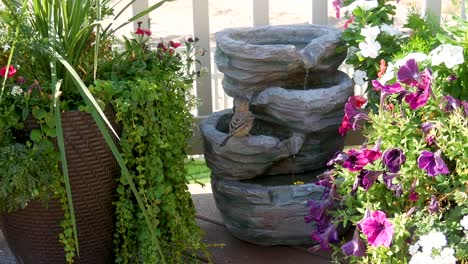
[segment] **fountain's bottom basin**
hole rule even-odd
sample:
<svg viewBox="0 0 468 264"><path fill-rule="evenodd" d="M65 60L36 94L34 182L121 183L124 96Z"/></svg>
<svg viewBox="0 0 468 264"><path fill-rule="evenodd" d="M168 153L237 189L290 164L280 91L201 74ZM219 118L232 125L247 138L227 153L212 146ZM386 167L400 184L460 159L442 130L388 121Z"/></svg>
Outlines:
<svg viewBox="0 0 468 264"><path fill-rule="evenodd" d="M211 181L213 193L217 207L222 215L225 226L233 235L242 240L255 244L268 246L275 245L310 245L314 243L310 236L315 227L315 223L305 223L304 218L308 213L307 200L321 200L324 188L314 184L321 172L317 171L311 173L296 175L279 175L262 177L243 181L225 179L212 174ZM293 184L299 181L304 184Z"/></svg>

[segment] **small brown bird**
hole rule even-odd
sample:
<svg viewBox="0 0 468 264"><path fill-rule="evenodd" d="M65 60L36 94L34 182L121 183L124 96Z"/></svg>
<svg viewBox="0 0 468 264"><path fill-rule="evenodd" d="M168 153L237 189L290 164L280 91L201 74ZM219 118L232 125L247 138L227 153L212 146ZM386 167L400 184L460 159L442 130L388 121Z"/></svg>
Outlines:
<svg viewBox="0 0 468 264"><path fill-rule="evenodd" d="M229 133L220 146L225 146L228 142L231 137L239 137L248 136L250 131L253 126L255 117L249 109L249 103L247 99L241 98L234 98L234 114L231 120L229 129Z"/></svg>

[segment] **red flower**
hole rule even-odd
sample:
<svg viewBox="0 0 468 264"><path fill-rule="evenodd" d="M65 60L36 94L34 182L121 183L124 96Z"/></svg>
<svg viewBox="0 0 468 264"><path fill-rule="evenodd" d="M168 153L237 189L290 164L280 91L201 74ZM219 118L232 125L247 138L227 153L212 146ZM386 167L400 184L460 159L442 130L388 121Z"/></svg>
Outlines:
<svg viewBox="0 0 468 264"><path fill-rule="evenodd" d="M177 48L182 45L180 44L182 43L171 41L169 43L171 47L176 49Z"/></svg>
<svg viewBox="0 0 468 264"><path fill-rule="evenodd" d="M384 59L381 59L379 69L380 69L378 73L377 74L378 78L382 77L385 72L387 68L386 63Z"/></svg>
<svg viewBox="0 0 468 264"><path fill-rule="evenodd" d="M152 32L148 29L144 30L143 29L144 34L148 35L146 36L151 36Z"/></svg>
<svg viewBox="0 0 468 264"><path fill-rule="evenodd" d="M157 46L158 49L161 49L165 52L167 49L165 45L161 42L161 44L160 42Z"/></svg>
<svg viewBox="0 0 468 264"><path fill-rule="evenodd" d="M17 70L15 69L13 65L10 65L8 71L8 76L6 77L10 78L13 77L16 73ZM5 65L4 67L0 69L0 75L3 77L5 77L7 69L7 68Z"/></svg>
<svg viewBox="0 0 468 264"><path fill-rule="evenodd" d="M135 33L135 34L140 35L144 35L145 34L145 30L141 29L142 28L138 28Z"/></svg>

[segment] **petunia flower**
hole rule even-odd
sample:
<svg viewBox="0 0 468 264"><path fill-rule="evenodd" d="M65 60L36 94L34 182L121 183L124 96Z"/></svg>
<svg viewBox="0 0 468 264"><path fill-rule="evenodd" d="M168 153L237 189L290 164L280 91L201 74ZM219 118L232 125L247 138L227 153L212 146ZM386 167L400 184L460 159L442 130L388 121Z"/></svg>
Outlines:
<svg viewBox="0 0 468 264"><path fill-rule="evenodd" d="M375 59L379 54L380 48L381 50L381 45L378 41L374 40L375 41L365 41L358 44L362 57L367 58L367 57Z"/></svg>
<svg viewBox="0 0 468 264"><path fill-rule="evenodd" d="M376 0L357 0L345 7L345 11L348 12L352 13L358 7L365 11L378 7L378 1Z"/></svg>
<svg viewBox="0 0 468 264"><path fill-rule="evenodd" d="M449 95L445 95L447 96L443 96L441 100L441 104L439 105L440 109L446 112L452 112L456 109L460 107L461 103L461 101Z"/></svg>
<svg viewBox="0 0 468 264"><path fill-rule="evenodd" d="M432 214L438 213L439 211L439 204L437 200L437 197L435 195L431 195L431 199L430 203L428 207L429 212Z"/></svg>
<svg viewBox="0 0 468 264"><path fill-rule="evenodd" d="M419 195L415 190L417 182L417 179L415 179L412 184L409 192L409 200L415 202L419 200Z"/></svg>
<svg viewBox="0 0 468 264"><path fill-rule="evenodd" d="M434 142L438 141L437 140L435 136L436 135L430 135L426 137L425 138L425 142L428 143L426 144L430 146L434 144Z"/></svg>
<svg viewBox="0 0 468 264"><path fill-rule="evenodd" d="M349 121L349 119L347 115L345 114L342 121L341 125L338 131L343 137L348 131L352 129L352 125Z"/></svg>
<svg viewBox="0 0 468 264"><path fill-rule="evenodd" d="M312 233L312 237L315 241L319 242L320 249L325 250L329 250L330 248L329 243L335 243L339 242L339 238L338 233L335 226L331 223L326 224L328 225L317 225L317 229Z"/></svg>
<svg viewBox="0 0 468 264"><path fill-rule="evenodd" d="M458 77L454 74L451 75L446 78L446 79L448 82L452 82L458 79Z"/></svg>
<svg viewBox="0 0 468 264"><path fill-rule="evenodd" d="M363 169L358 176L358 179L360 179L360 181L359 185L367 191L369 190L383 172L381 171L371 171Z"/></svg>
<svg viewBox="0 0 468 264"><path fill-rule="evenodd" d="M450 172L447 166L444 161L441 157L441 150L439 150L435 153L430 152L425 150L424 149L418 159L418 164L419 168L425 170L427 174L431 177L438 176L436 175L442 174L446 174L450 173Z"/></svg>
<svg viewBox="0 0 468 264"><path fill-rule="evenodd" d="M8 73L7 77L9 78L13 77L16 73L17 70L16 69L13 65L10 65L8 68ZM4 66L4 67L0 69L0 76L5 77L5 76L7 73L7 66Z"/></svg>
<svg viewBox="0 0 468 264"><path fill-rule="evenodd" d="M381 157L381 153L379 149L380 147L380 141L378 141L374 147L375 148L369 149L364 148L358 151L354 149L350 149L347 154L348 156L344 163L341 165L345 168L353 172L355 171L359 171L365 166L370 163L372 163L377 160Z"/></svg>
<svg viewBox="0 0 468 264"><path fill-rule="evenodd" d="M432 92L431 86L432 82L432 76L429 70L425 68L425 71L420 75L420 79L415 83L412 83L412 85L415 85L417 89L416 92L406 94L405 99L405 100L409 105L412 110L418 109L426 104Z"/></svg>
<svg viewBox="0 0 468 264"><path fill-rule="evenodd" d="M341 248L344 253L348 256L362 257L366 255L366 246L364 241L360 238L358 229L356 228L354 232L353 239L350 241L344 244Z"/></svg>
<svg viewBox="0 0 468 264"><path fill-rule="evenodd" d="M394 149L388 149L383 155L383 161L384 165L388 168L389 172L394 173L396 173L400 171L401 165L405 163L406 161L406 157L404 154L402 149L396 148L392 148Z"/></svg>
<svg viewBox="0 0 468 264"><path fill-rule="evenodd" d="M26 83L26 79L22 76L18 76L16 80L16 83L19 85L25 84Z"/></svg>
<svg viewBox="0 0 468 264"><path fill-rule="evenodd" d="M399 81L408 85L412 85L413 86L419 81L420 77L420 73L415 59L409 59L406 63L399 68L397 75Z"/></svg>
<svg viewBox="0 0 468 264"><path fill-rule="evenodd" d="M145 31L143 29L139 28L137 28L137 30L135 32L136 35L144 35L145 33Z"/></svg>
<svg viewBox="0 0 468 264"><path fill-rule="evenodd" d="M305 222L308 223L312 221L312 220L323 224L323 223L327 223L329 220L326 212L329 208L330 207L330 203L328 199L324 200L309 200L307 203L309 207L309 214L304 217Z"/></svg>
<svg viewBox="0 0 468 264"><path fill-rule="evenodd" d="M357 122L363 119L367 120L369 119L367 114L363 110L359 109L368 101L364 97L360 96L352 96L348 98L348 102L344 106L345 114L343 118L342 123L339 129L339 133L344 136L350 129L355 130L359 127Z"/></svg>
<svg viewBox="0 0 468 264"><path fill-rule="evenodd" d="M359 70L355 70L353 74L353 79L355 83L356 84L361 86L365 84L365 80L367 77L367 73L365 71Z"/></svg>
<svg viewBox="0 0 468 264"><path fill-rule="evenodd" d="M431 58L431 62L433 66L438 65L444 63L446 67L450 69L457 65L465 63L464 62L463 47L449 44L442 44L430 52L429 55Z"/></svg>
<svg viewBox="0 0 468 264"><path fill-rule="evenodd" d="M424 134L430 134L428 133L432 130L431 129L435 127L435 124L430 122L425 122L421 124L421 128Z"/></svg>
<svg viewBox="0 0 468 264"><path fill-rule="evenodd" d="M393 94L400 93L406 91L405 88L400 85L401 84L397 82L393 84L388 85L384 85L382 84L377 80L373 80L372 83L373 86L375 91L381 91L386 93L387 94Z"/></svg>
<svg viewBox="0 0 468 264"><path fill-rule="evenodd" d="M340 151L335 153L334 157L327 162L327 166L332 166L334 164L340 164L340 165L344 163L344 162L348 157L349 156L345 153Z"/></svg>
<svg viewBox="0 0 468 264"><path fill-rule="evenodd" d="M394 231L393 225L387 218L385 213L379 210L372 212L370 217L367 218L362 221L359 226L369 242L370 246L377 247L382 246L389 247L391 243Z"/></svg>
<svg viewBox="0 0 468 264"><path fill-rule="evenodd" d="M348 99L348 103L352 105L355 108L360 108L367 103L367 99L365 97L361 96L350 96Z"/></svg>

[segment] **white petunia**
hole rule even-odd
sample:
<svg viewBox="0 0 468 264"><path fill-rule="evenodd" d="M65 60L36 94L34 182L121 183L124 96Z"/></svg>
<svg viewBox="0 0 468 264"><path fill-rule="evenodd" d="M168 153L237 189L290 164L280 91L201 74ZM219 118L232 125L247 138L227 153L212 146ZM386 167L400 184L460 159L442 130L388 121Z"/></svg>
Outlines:
<svg viewBox="0 0 468 264"><path fill-rule="evenodd" d="M389 81L395 77L395 71L394 73L395 67L395 66L391 61L389 64L388 62L387 68L385 72L379 80L379 82L383 85L384 85Z"/></svg>
<svg viewBox="0 0 468 264"><path fill-rule="evenodd" d="M365 80L367 77L367 73L364 71L360 70L356 70L353 75L353 79L355 83L356 84L361 86L365 84Z"/></svg>
<svg viewBox="0 0 468 264"><path fill-rule="evenodd" d="M360 34L365 37L365 42L374 42L380 32L380 30L378 26L373 26L373 27L366 25L365 27L361 29L361 33Z"/></svg>
<svg viewBox="0 0 468 264"><path fill-rule="evenodd" d="M398 36L402 34L402 32L395 27L391 25L384 24L380 26L380 30L384 33L390 36Z"/></svg>
<svg viewBox="0 0 468 264"><path fill-rule="evenodd" d="M464 62L463 49L464 48L460 46L456 46L449 44L443 44L438 47L432 51L431 51L429 55L431 58L432 65L439 65L443 63L447 66L446 67L450 69L457 65L465 63Z"/></svg>
<svg viewBox="0 0 468 264"><path fill-rule="evenodd" d="M359 7L365 11L378 7L378 1L376 0L358 0L343 8L345 12L349 12L352 13L355 9Z"/></svg>
<svg viewBox="0 0 468 264"><path fill-rule="evenodd" d="M376 58L378 55L381 48L381 47L380 43L376 41L371 41L373 42L363 42L359 43L359 46L361 54L363 57Z"/></svg>
<svg viewBox="0 0 468 264"><path fill-rule="evenodd" d="M14 86L11 91L11 93L10 91L11 95L16 96L20 95L24 92L23 91L19 86Z"/></svg>
<svg viewBox="0 0 468 264"><path fill-rule="evenodd" d="M432 249L440 249L446 245L447 241L445 236L442 232L436 231L432 231L427 234L421 236L419 240L419 243L422 248L423 252L432 252Z"/></svg>
<svg viewBox="0 0 468 264"><path fill-rule="evenodd" d="M460 222L460 223L465 230L468 230L468 215L465 215L461 221Z"/></svg>
<svg viewBox="0 0 468 264"><path fill-rule="evenodd" d="M456 258L454 255L454 250L450 248L444 248L440 253L440 255L436 256L434 256L434 263L441 264L456 264Z"/></svg>

